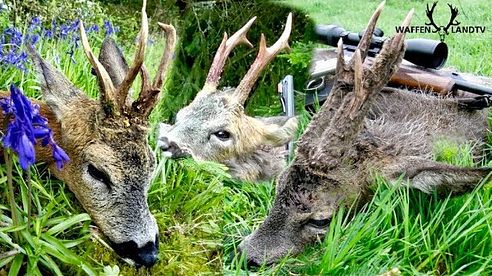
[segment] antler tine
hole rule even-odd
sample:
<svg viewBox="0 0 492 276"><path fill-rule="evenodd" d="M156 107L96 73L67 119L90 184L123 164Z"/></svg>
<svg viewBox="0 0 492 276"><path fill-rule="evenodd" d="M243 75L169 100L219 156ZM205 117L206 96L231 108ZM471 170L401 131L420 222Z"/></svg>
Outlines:
<svg viewBox="0 0 492 276"><path fill-rule="evenodd" d="M239 101L239 102L244 103L246 100L254 84L258 78L261 72L264 68L281 50L286 49L290 49L288 42L292 27L292 13L289 13L287 18L286 25L282 34L278 40L272 46L267 48L265 36L262 34L261 36L259 52L254 62L251 67L248 71L235 90L235 94Z"/></svg>
<svg viewBox="0 0 492 276"><path fill-rule="evenodd" d="M141 69L142 77L146 84L142 85L142 89L137 102L133 104L133 108L138 112L144 116L148 115L157 101L159 97L162 85L164 80L165 74L174 56L176 45L176 32L175 28L171 25L165 24L158 22L158 25L163 29L166 34L166 44L163 55L160 62L156 76L152 85L149 84L149 75L144 65L142 65Z"/></svg>
<svg viewBox="0 0 492 276"><path fill-rule="evenodd" d="M387 78L380 78L377 82L373 83L373 86L378 86L382 87L386 84L389 79L396 71L403 57L404 52L405 36L405 32L398 33L383 44L383 48L380 53L376 58L371 66L371 70L374 74L378 74L387 76ZM401 25L404 28L409 26L413 17L414 9L411 9L407 15ZM388 68L388 64L394 65Z"/></svg>
<svg viewBox="0 0 492 276"><path fill-rule="evenodd" d="M363 63L360 50L356 49L354 56L354 97L351 104L351 110L349 115L351 119L354 119L355 113L359 110L360 106L364 101L366 96L368 96L364 93L363 82Z"/></svg>
<svg viewBox="0 0 492 276"><path fill-rule="evenodd" d="M146 11L146 0L143 0L142 11L142 24L139 36L138 48L134 58L133 65L129 69L124 79L118 88L116 95L117 97L117 103L120 108L124 108L126 99L129 90L140 70L144 60L145 50L147 42L148 36L148 21Z"/></svg>
<svg viewBox="0 0 492 276"><path fill-rule="evenodd" d="M159 88L163 85L164 74L167 70L169 66L174 55L175 50L176 46L176 31L174 26L158 22L158 25L162 28L166 35L166 46L158 68L157 74L154 80L153 85L154 88Z"/></svg>
<svg viewBox="0 0 492 276"><path fill-rule="evenodd" d="M227 33L225 33L222 41L215 55L204 85L201 92L209 93L216 91L225 63L230 53L235 47L241 43L248 45L250 47L254 47L247 38L246 35L252 24L253 24L257 17L256 16L251 19L240 29L229 38L228 39Z"/></svg>
<svg viewBox="0 0 492 276"><path fill-rule="evenodd" d="M100 81L100 85L102 89L101 101L105 107L109 106L113 106L116 102L116 92L111 79L108 73L98 59L94 54L89 44L84 26L81 20L79 25L81 36L81 40L84 51L88 59L95 71ZM114 115L119 115L119 110L113 108L111 111Z"/></svg>
<svg viewBox="0 0 492 276"><path fill-rule="evenodd" d="M383 9L386 1L382 1L378 6L371 18L357 47L360 51L362 63L365 59L368 53L376 24ZM351 60L351 64L355 61Z"/></svg>
<svg viewBox="0 0 492 276"><path fill-rule="evenodd" d="M336 73L343 72L341 71L345 70L345 62L344 55L343 42L342 38L340 38L337 44L337 56Z"/></svg>

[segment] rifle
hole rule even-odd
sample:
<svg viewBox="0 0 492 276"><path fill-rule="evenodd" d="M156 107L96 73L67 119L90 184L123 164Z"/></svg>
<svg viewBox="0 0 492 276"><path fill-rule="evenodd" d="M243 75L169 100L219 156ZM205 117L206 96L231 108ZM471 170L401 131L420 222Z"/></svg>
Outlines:
<svg viewBox="0 0 492 276"><path fill-rule="evenodd" d="M292 75L287 75L278 85L278 90L283 111L286 116L291 117L295 116L294 95L294 84ZM292 139L287 145L286 149L288 153L288 158L293 157L294 151L294 147Z"/></svg>
<svg viewBox="0 0 492 276"><path fill-rule="evenodd" d="M404 57L404 61L397 72L389 81L388 86L395 87L403 87L428 91L443 95L455 94L457 90L465 91L476 94L490 96L492 95L492 88L468 82L458 73L439 70L444 64L447 58L447 46L442 42L424 39L411 39L406 40L407 46ZM332 51L331 56L323 60L314 63L312 67L311 79L306 88L308 92L306 96L306 104L307 108L312 110L317 97L320 104L325 100L331 90L331 78L335 72L336 62L336 53ZM324 43L335 47L337 42L341 37L344 44L344 49L349 57L355 50L361 35L347 32L340 27L333 25L317 26L316 31L318 35ZM382 31L378 31L378 33L374 35L369 52L369 56L375 56L380 51L385 38L382 37ZM348 44L345 45L346 40Z"/></svg>

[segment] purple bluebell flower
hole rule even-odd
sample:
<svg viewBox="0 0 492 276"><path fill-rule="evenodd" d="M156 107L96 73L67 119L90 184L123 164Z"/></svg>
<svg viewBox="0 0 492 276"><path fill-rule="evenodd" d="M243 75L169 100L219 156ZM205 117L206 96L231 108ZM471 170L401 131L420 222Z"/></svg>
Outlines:
<svg viewBox="0 0 492 276"><path fill-rule="evenodd" d="M11 118L8 124L6 132L2 140L5 148L9 148L17 153L21 167L25 170L35 163L35 149L36 139L41 139L42 146L50 145L52 149L53 155L57 168L61 169L65 162L69 161L67 154L54 142L52 131L48 125L48 120L42 116L39 111L39 106L30 102L28 98L23 95L21 90L14 85L10 85L10 90L11 94L10 98L6 98L0 99L0 106L5 114Z"/></svg>
<svg viewBox="0 0 492 276"><path fill-rule="evenodd" d="M35 29L40 26L41 22L41 21L40 17L33 17L31 20L30 24L28 28L28 31L31 32Z"/></svg>
<svg viewBox="0 0 492 276"><path fill-rule="evenodd" d="M29 36L31 44L33 45L37 44L38 40L39 42L40 36L38 34L34 34Z"/></svg>
<svg viewBox="0 0 492 276"><path fill-rule="evenodd" d="M105 35L106 37L110 36L118 31L113 25L110 21L106 20L104 20L104 24L103 26L105 30Z"/></svg>
<svg viewBox="0 0 492 276"><path fill-rule="evenodd" d="M53 39L55 35L57 27L57 23L56 19L53 19L51 23L51 28L49 29L44 29L42 32L43 36L48 39Z"/></svg>
<svg viewBox="0 0 492 276"><path fill-rule="evenodd" d="M66 24L62 24L61 26L60 24L60 32L59 34L60 38L64 39L67 38L71 30L70 29L70 25Z"/></svg>
<svg viewBox="0 0 492 276"><path fill-rule="evenodd" d="M41 18L36 16L35 18L34 16L31 20L31 25L37 26L41 24Z"/></svg>
<svg viewBox="0 0 492 276"><path fill-rule="evenodd" d="M43 36L48 39L52 39L53 37L53 31L50 29L44 29L42 32Z"/></svg>
<svg viewBox="0 0 492 276"><path fill-rule="evenodd" d="M98 33L100 31L100 27L98 25L94 24L90 26L87 30L87 32L88 34L93 32Z"/></svg>
<svg viewBox="0 0 492 276"><path fill-rule="evenodd" d="M6 42L17 46L21 46L23 41L23 36L21 32L15 28L13 27L8 27L3 31L3 35L8 38L10 38Z"/></svg>
<svg viewBox="0 0 492 276"><path fill-rule="evenodd" d="M0 64L6 64L14 66L19 69L25 71L26 71L27 54L23 51L19 52L19 53L14 50L16 49L12 49L6 53L3 53L1 58L0 60Z"/></svg>

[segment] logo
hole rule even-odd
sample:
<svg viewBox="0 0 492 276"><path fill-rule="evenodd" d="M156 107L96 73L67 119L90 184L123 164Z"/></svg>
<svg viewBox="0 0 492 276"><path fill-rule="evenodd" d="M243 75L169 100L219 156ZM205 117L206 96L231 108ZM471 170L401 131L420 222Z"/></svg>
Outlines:
<svg viewBox="0 0 492 276"><path fill-rule="evenodd" d="M449 33L449 28L452 26L459 26L460 22L456 20L456 18L459 14L459 10L451 5L452 4L447 3L448 7L450 8L451 14L450 20L446 26L442 25L438 26L434 21L433 16L434 10L438 2L437 1L433 3L431 8L429 10L429 4L427 4L426 14L430 22L424 24L428 26L433 26L439 35L442 42L443 41L444 41L445 36L450 34Z"/></svg>
<svg viewBox="0 0 492 276"><path fill-rule="evenodd" d="M447 3L450 11L450 16L448 21L446 25L439 25L435 22L434 17L435 10L438 3L438 1L434 2L430 8L428 3L427 3L425 12L429 22L425 22L425 25L417 25L405 27L397 26L395 28L397 33L436 33L439 35L441 42L444 42L446 36L453 32L453 34L460 33L484 33L486 28L483 26L474 26L470 25L466 26L460 26L461 22L457 20L459 14L459 10L451 4Z"/></svg>

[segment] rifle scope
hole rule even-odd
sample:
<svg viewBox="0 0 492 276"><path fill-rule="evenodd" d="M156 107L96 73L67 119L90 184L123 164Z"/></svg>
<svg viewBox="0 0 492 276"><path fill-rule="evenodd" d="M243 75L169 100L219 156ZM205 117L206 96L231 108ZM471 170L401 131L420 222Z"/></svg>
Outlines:
<svg viewBox="0 0 492 276"><path fill-rule="evenodd" d="M427 39L406 39L406 49L404 55L404 59L416 65L422 66L426 68L439 69L445 64L448 56L448 49L446 44L439 41ZM316 25L315 32L319 40L323 43L335 47L341 37L346 50L355 51L356 47L361 39L363 32L357 33L353 33L349 32L337 25L331 24L333 25ZM383 33L380 29L376 28L373 35L369 50L368 55L374 57L381 51L384 41L388 38L383 37Z"/></svg>

